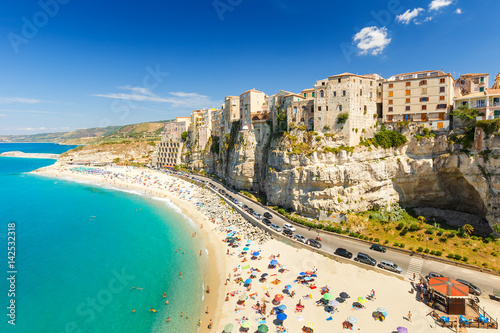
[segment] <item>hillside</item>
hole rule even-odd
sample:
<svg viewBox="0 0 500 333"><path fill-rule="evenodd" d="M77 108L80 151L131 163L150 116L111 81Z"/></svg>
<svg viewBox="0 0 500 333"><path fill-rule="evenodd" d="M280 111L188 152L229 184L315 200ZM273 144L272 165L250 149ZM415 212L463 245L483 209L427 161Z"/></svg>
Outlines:
<svg viewBox="0 0 500 333"><path fill-rule="evenodd" d="M9 142L16 143L55 142L69 144L86 144L99 143L103 141L109 141L121 139L143 139L146 141L155 141L159 140L163 127L165 121L159 121L120 126L111 126L100 128L81 129L69 132L45 133L29 135L14 135L0 136L0 143L5 143Z"/></svg>

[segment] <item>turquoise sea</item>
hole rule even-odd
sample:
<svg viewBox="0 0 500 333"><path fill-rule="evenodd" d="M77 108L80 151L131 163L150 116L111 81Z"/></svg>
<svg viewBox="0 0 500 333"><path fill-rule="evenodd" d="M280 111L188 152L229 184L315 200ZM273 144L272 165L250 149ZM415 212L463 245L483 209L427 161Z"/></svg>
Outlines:
<svg viewBox="0 0 500 333"><path fill-rule="evenodd" d="M137 194L40 176L26 173L40 167L52 164L53 160L0 157L0 242L3 251L1 263L3 277L0 281L0 298L3 311L0 332L196 332L196 323L201 312L202 282L202 268L205 264L197 253L203 245L197 244L191 236L195 228L190 221L167 203ZM8 223L15 223L16 240L15 327L8 324L7 307L10 303L6 246ZM0 152L14 150L26 152L60 153L73 147L50 144L0 144ZM181 270L184 278L178 278ZM151 307L159 311L150 312ZM166 324L167 316L172 319ZM168 298L162 297L165 291ZM184 318L179 317L184 311Z"/></svg>

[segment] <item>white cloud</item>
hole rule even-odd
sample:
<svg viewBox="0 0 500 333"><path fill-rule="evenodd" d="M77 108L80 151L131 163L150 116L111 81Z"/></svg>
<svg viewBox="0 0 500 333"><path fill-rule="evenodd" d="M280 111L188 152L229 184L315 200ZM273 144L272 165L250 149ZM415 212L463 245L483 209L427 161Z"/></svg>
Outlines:
<svg viewBox="0 0 500 333"><path fill-rule="evenodd" d="M407 24L408 24L418 16L421 12L426 11L422 8L415 8L412 10L409 9L404 13L396 16L396 21L400 23Z"/></svg>
<svg viewBox="0 0 500 333"><path fill-rule="evenodd" d="M118 89L127 90L130 92L122 93L94 94L92 96L126 100L150 102L167 103L172 104L173 107L199 108L208 107L219 106L223 101L213 101L210 97L196 93L176 92L169 92L169 94L173 96L162 97L155 94L146 88L140 87L123 86Z"/></svg>
<svg viewBox="0 0 500 333"><path fill-rule="evenodd" d="M461 8L457 8L455 12L457 14L462 14L462 9Z"/></svg>
<svg viewBox="0 0 500 333"><path fill-rule="evenodd" d="M0 114L0 117L6 117L8 115L4 114Z"/></svg>
<svg viewBox="0 0 500 333"><path fill-rule="evenodd" d="M42 130L46 130L46 128L45 127L41 127L35 128L28 127L26 128L16 128L17 131L31 131Z"/></svg>
<svg viewBox="0 0 500 333"><path fill-rule="evenodd" d="M429 10L438 10L442 8L446 7L452 4L453 2L453 0L432 0L432 1L429 5Z"/></svg>
<svg viewBox="0 0 500 333"><path fill-rule="evenodd" d="M41 100L31 98L11 97L0 97L0 104L22 103L27 104L34 104L42 102Z"/></svg>
<svg viewBox="0 0 500 333"><path fill-rule="evenodd" d="M391 38L388 38L387 28L385 27L379 28L375 26L367 27L364 28L354 36L354 42L357 42L357 46L360 51L360 55L370 54L372 55L376 55L380 54L391 41Z"/></svg>

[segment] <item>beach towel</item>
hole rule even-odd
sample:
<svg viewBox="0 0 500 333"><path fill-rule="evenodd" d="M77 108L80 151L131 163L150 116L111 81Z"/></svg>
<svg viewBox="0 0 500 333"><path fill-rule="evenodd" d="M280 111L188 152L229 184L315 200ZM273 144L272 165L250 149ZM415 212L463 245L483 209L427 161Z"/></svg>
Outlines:
<svg viewBox="0 0 500 333"><path fill-rule="evenodd" d="M331 321L333 319L331 315L330 317L326 318L326 321Z"/></svg>
<svg viewBox="0 0 500 333"><path fill-rule="evenodd" d="M298 315L297 318L299 322L304 321L304 319L302 315Z"/></svg>
<svg viewBox="0 0 500 333"><path fill-rule="evenodd" d="M245 270L250 268L250 265L246 265L244 266L240 269Z"/></svg>
<svg viewBox="0 0 500 333"><path fill-rule="evenodd" d="M311 289L316 289L317 287L316 286L312 286L312 287L309 288Z"/></svg>

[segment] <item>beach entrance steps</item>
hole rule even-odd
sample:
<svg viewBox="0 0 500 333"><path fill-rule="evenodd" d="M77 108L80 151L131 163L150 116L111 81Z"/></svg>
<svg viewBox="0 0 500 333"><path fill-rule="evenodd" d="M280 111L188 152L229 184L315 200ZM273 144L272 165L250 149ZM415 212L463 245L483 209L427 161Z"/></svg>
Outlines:
<svg viewBox="0 0 500 333"><path fill-rule="evenodd" d="M424 260L420 258L417 258L413 256L410 261L408 268L406 271L405 280L412 281L413 281L413 273L418 278L420 275Z"/></svg>

